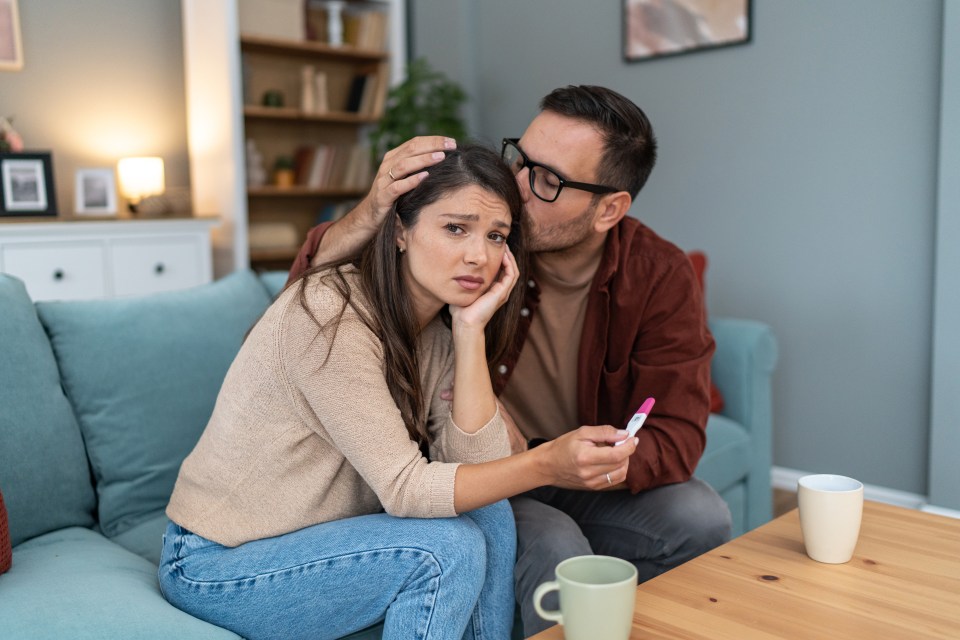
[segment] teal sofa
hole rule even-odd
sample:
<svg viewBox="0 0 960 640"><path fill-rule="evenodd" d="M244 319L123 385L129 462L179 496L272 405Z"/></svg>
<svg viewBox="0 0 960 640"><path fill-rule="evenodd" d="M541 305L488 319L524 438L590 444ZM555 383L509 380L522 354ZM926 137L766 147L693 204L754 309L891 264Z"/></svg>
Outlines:
<svg viewBox="0 0 960 640"><path fill-rule="evenodd" d="M189 290L120 300L32 303L20 281L0 274L0 489L8 511L13 560L10 571L0 576L0 637L40 639L236 638L234 634L194 618L165 603L156 579L166 503L182 460L193 447L209 417L222 380L249 327L261 315L285 280L285 274L238 272L216 282ZM710 416L707 451L697 473L717 489L729 503L738 535L770 518L770 377L777 354L770 330L759 323L716 319L711 324L719 346L714 365L715 380L726 400L725 414ZM376 627L354 637L379 638Z"/></svg>

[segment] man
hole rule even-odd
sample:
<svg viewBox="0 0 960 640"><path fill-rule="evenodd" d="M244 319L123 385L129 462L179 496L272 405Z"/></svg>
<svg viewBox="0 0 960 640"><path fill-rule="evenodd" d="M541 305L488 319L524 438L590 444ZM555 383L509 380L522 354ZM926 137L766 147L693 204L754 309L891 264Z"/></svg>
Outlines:
<svg viewBox="0 0 960 640"><path fill-rule="evenodd" d="M709 412L709 367L715 344L707 328L702 296L691 265L681 250L626 214L656 163L656 139L644 113L626 98L604 87L571 86L552 91L541 103L541 111L520 138L503 140L503 157L514 168L524 201L527 243L533 258L515 351L500 367L492 382L513 423L513 447L515 452L584 425L608 424L622 429L646 397L656 398L654 410L638 434L639 444L631 457L625 482L601 492L581 492L545 487L512 499L518 529L517 592L526 636L551 626L532 609L532 594L537 585L554 578L554 566L568 557L593 553L625 558L636 565L642 582L725 542L730 536L730 516L724 501L704 483L691 477L705 445L705 425ZM453 140L425 137L411 140L386 155L368 197L342 221L313 229L291 272L295 274L315 263L355 252L373 233L397 196L415 187Z"/></svg>

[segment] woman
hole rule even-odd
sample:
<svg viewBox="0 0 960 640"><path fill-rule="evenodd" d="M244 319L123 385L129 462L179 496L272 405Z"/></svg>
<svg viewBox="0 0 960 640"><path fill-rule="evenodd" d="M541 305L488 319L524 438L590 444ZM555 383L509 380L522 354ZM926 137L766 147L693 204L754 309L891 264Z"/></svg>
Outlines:
<svg viewBox="0 0 960 640"><path fill-rule="evenodd" d="M280 296L250 333L226 377L209 424L193 452L183 463L167 512L172 521L165 536L159 575L163 594L174 606L246 637L329 638L342 636L384 620L384 638L507 638L512 624L515 536L511 511L504 498L546 484L593 489L623 479L634 442L610 449L602 464L580 468L574 463L583 447L597 447L596 439L564 437L521 455L510 457L506 429L491 387L488 367L505 349L518 315L521 291L513 289L520 272L514 252L523 260L520 198L513 175L492 151L469 146L448 155L419 186L398 199L389 217L358 261L311 270ZM609 427L604 442L621 440L624 434ZM453 383L453 406L439 395Z"/></svg>

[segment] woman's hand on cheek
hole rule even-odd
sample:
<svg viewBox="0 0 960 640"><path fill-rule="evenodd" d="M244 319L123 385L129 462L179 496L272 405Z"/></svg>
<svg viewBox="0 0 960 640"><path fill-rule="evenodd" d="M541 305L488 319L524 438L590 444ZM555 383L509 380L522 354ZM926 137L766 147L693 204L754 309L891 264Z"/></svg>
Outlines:
<svg viewBox="0 0 960 640"><path fill-rule="evenodd" d="M519 270L515 258L507 246L503 255L500 272L491 287L469 306L463 307L451 305L449 308L454 325L466 326L485 327L496 311L508 300L509 296L519 277Z"/></svg>

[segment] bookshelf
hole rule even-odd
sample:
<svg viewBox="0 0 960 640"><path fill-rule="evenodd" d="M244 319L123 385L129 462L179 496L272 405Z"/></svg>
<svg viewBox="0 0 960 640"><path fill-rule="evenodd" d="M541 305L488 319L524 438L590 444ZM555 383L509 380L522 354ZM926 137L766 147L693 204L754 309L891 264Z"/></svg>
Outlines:
<svg viewBox="0 0 960 640"><path fill-rule="evenodd" d="M324 217L340 213L365 194L373 175L368 153L357 145L366 142L367 128L379 120L391 78L398 78L405 64L405 1L345 2L341 45L307 39L307 35L323 38L323 2L311 0L304 12L304 0L269 0L271 22L251 19L250 6L264 0L182 0L187 88L188 141L195 208L229 212L218 236L214 236L214 263L217 276L250 266L259 269L288 269L308 230ZM283 3L300 12L305 24L277 30L275 18ZM273 178L279 158L293 164L292 184L284 187ZM262 161L248 164L248 141ZM376 15L361 28L359 17Z"/></svg>

